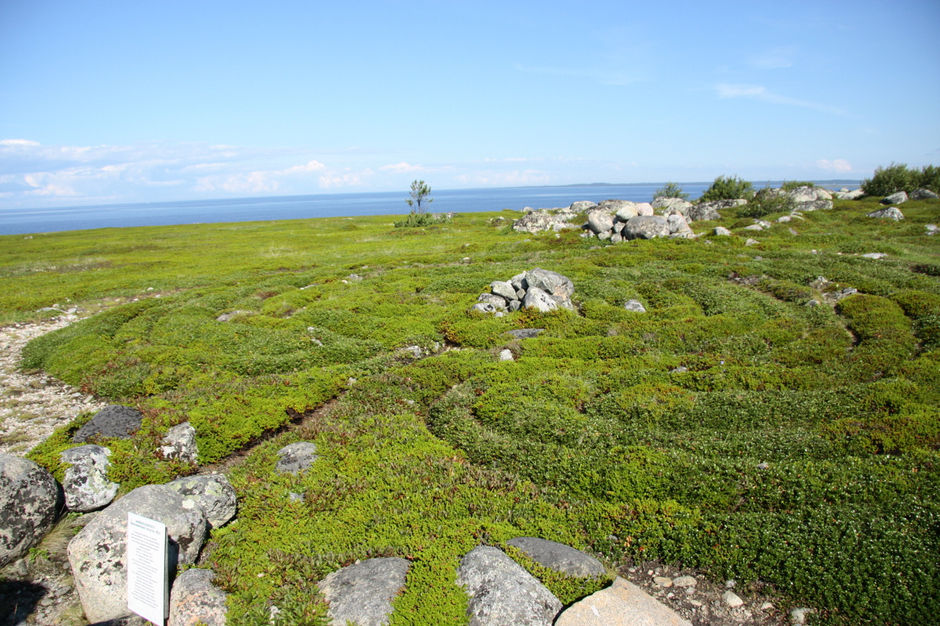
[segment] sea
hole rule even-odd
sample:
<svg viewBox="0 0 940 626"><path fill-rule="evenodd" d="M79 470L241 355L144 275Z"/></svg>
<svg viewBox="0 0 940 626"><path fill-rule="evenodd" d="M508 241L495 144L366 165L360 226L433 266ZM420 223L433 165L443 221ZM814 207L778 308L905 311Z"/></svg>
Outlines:
<svg viewBox="0 0 940 626"><path fill-rule="evenodd" d="M214 199L25 209L25 208L0 209L0 235L25 234L122 227L301 219L324 217L376 215L399 215L408 213L407 191ZM574 201L587 200L597 202L612 198L642 202L652 201L654 193L665 183L643 183L621 184L596 183L575 185L433 190L429 213L458 213L509 210L521 211L524 207L549 208L568 206ZM828 189L857 188L861 182L857 180L826 180L813 182ZM708 188L710 182L679 183L693 201ZM768 186L779 187L783 181L751 181L756 189Z"/></svg>

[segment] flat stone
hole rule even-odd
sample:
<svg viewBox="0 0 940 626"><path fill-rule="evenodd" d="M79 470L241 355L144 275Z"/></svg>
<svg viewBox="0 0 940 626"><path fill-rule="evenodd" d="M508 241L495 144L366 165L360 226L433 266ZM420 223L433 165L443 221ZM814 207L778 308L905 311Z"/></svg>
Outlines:
<svg viewBox="0 0 940 626"><path fill-rule="evenodd" d="M736 608L741 606L745 603L738 595L729 589L725 591L722 595L722 600L725 604L731 608Z"/></svg>
<svg viewBox="0 0 940 626"><path fill-rule="evenodd" d="M468 610L469 622L471 626L503 625L508 626L550 626L562 607L561 603L545 586L499 549L491 546L479 546L463 557L457 572L457 583L465 589L469 597Z"/></svg>
<svg viewBox="0 0 940 626"><path fill-rule="evenodd" d="M621 234L627 239L651 239L657 237L668 237L670 233L668 222L662 216L648 215L642 215L629 219Z"/></svg>
<svg viewBox="0 0 940 626"><path fill-rule="evenodd" d="M581 551L561 543L534 537L518 537L508 540L507 544L521 550L531 558L545 567L571 576L583 578L605 576L606 570L599 560Z"/></svg>
<svg viewBox="0 0 940 626"><path fill-rule="evenodd" d="M533 338L537 336L546 329L525 328L527 329L516 329L505 332L517 339L522 339Z"/></svg>
<svg viewBox="0 0 940 626"><path fill-rule="evenodd" d="M693 587L697 585L697 580L695 577L688 575L685 575L674 578L672 582L677 587Z"/></svg>
<svg viewBox="0 0 940 626"><path fill-rule="evenodd" d="M332 624L341 626L351 622L360 626L377 626L387 624L392 610L391 601L404 587L410 564L407 560L400 558L373 558L345 567L326 576L318 585L329 606L329 615Z"/></svg>
<svg viewBox="0 0 940 626"><path fill-rule="evenodd" d="M83 443L92 437L111 438L128 438L140 428L143 416L141 412L131 407L119 405L109 405L97 413L72 436L73 443Z"/></svg>
<svg viewBox="0 0 940 626"><path fill-rule="evenodd" d="M309 468L318 457L316 453L316 445L310 442L298 442L285 446L277 452L279 459L274 469L281 474L285 473L296 474Z"/></svg>
<svg viewBox="0 0 940 626"><path fill-rule="evenodd" d="M731 236L731 231L724 227L718 226L714 228L714 235L719 236Z"/></svg>
<svg viewBox="0 0 940 626"><path fill-rule="evenodd" d="M624 308L629 311L640 313L645 313L647 312L643 304L638 300L634 299L630 299L625 303Z"/></svg>
<svg viewBox="0 0 940 626"><path fill-rule="evenodd" d="M611 586L595 593L573 604L560 614L555 622L555 626L691 626L691 622L684 619L677 613L625 579L617 577Z"/></svg>

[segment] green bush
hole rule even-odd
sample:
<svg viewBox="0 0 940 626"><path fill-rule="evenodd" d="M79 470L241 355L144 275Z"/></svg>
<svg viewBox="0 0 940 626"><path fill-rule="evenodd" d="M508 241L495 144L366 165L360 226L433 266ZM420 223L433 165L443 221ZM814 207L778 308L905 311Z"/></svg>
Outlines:
<svg viewBox="0 0 940 626"><path fill-rule="evenodd" d="M403 220L397 221L393 224L396 228L409 227L423 227L443 223L450 221L446 215L438 215L427 213L411 213Z"/></svg>
<svg viewBox="0 0 940 626"><path fill-rule="evenodd" d="M751 182L742 179L736 176L732 177L718 176L700 198L701 201L711 201L729 199L750 198L755 194Z"/></svg>
<svg viewBox="0 0 940 626"><path fill-rule="evenodd" d="M791 191L800 187L807 187L814 188L816 183L809 181L784 181L781 187L784 191Z"/></svg>
<svg viewBox="0 0 940 626"><path fill-rule="evenodd" d="M862 189L866 195L875 196L886 196L899 191L905 191L909 193L920 188L927 188L940 194L940 167L932 165L925 166L919 170L909 167L905 164L896 164L892 163L889 167L876 167L873 177L862 182Z"/></svg>
<svg viewBox="0 0 940 626"><path fill-rule="evenodd" d="M667 182L666 184L655 192L653 197L654 199L661 198L677 198L687 200L689 196L682 189L677 183Z"/></svg>

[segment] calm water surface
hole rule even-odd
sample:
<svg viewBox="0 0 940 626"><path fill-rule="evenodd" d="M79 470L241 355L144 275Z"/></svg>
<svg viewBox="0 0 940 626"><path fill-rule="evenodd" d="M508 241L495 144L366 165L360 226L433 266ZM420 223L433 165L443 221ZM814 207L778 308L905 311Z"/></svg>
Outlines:
<svg viewBox="0 0 940 626"><path fill-rule="evenodd" d="M339 194L165 202L34 209L0 209L0 234L18 234L116 227L295 219L342 216L407 214L406 192L380 192L373 193ZM434 190L431 212L459 212L496 211L505 209L520 210L527 205L534 208L561 207L580 200L599 201L612 198L648 202L664 183L640 183L619 185L585 185L444 190ZM682 188L693 199L698 198L711 183L681 183ZM860 181L819 181L826 188L857 187ZM780 185L782 181L754 181L755 188Z"/></svg>

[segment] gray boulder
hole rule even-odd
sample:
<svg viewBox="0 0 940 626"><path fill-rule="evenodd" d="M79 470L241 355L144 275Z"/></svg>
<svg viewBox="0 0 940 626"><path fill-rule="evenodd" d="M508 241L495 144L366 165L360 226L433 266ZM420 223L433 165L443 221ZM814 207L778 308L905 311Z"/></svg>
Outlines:
<svg viewBox="0 0 940 626"><path fill-rule="evenodd" d="M555 310L559 307L558 303L545 291L537 287L530 287L527 291L523 303L523 307L527 309L534 309L540 312L549 312Z"/></svg>
<svg viewBox="0 0 940 626"><path fill-rule="evenodd" d="M516 339L522 339L533 338L537 336L545 330L543 329L527 328L525 329L518 329L507 331L505 333L510 335Z"/></svg>
<svg viewBox="0 0 940 626"><path fill-rule="evenodd" d="M297 442L286 446L280 449L277 453L279 459L276 464L275 469L278 473L285 473L296 474L309 468L318 457L316 453L317 450L316 445L310 442Z"/></svg>
<svg viewBox="0 0 940 626"><path fill-rule="evenodd" d="M836 197L843 200L855 200L865 196L864 192L860 189L856 189L851 191L840 191L835 193Z"/></svg>
<svg viewBox="0 0 940 626"><path fill-rule="evenodd" d="M226 603L227 594L211 583L215 575L212 570L192 568L187 570L174 581L170 594L168 626L225 626L227 608Z"/></svg>
<svg viewBox="0 0 940 626"><path fill-rule="evenodd" d="M490 285L491 292L493 295L500 296L507 301L511 301L517 299L516 290L509 281L493 281Z"/></svg>
<svg viewBox="0 0 940 626"><path fill-rule="evenodd" d="M607 572L603 565L595 558L583 552L564 544L535 537L518 537L507 541L508 545L518 548L544 567L575 577L587 578L604 576Z"/></svg>
<svg viewBox="0 0 940 626"><path fill-rule="evenodd" d="M654 209L650 203L642 202L644 203L637 203L635 208L638 216L651 216L655 214Z"/></svg>
<svg viewBox="0 0 940 626"><path fill-rule="evenodd" d="M0 568L26 554L30 547L35 546L52 527L61 504L59 488L51 474L32 461L17 456L0 453Z"/></svg>
<svg viewBox="0 0 940 626"><path fill-rule="evenodd" d="M630 299L625 303L624 308L629 311L640 313L645 313L647 312L643 304L638 300L634 299Z"/></svg>
<svg viewBox="0 0 940 626"><path fill-rule="evenodd" d="M107 479L107 474L110 463L108 459L111 453L110 449L97 445L89 444L64 450L60 455L60 460L69 465L65 472L63 484L66 505L69 510L79 512L86 512L99 509L111 503L120 485Z"/></svg>
<svg viewBox="0 0 940 626"><path fill-rule="evenodd" d="M714 228L714 236L731 236L731 231L724 227L718 226Z"/></svg>
<svg viewBox="0 0 940 626"><path fill-rule="evenodd" d="M596 202L588 201L577 201L572 203L569 207L569 212L579 213L593 208L597 206Z"/></svg>
<svg viewBox="0 0 940 626"><path fill-rule="evenodd" d="M500 310L490 303L485 303L481 302L475 304L471 307L471 311L488 314L497 314Z"/></svg>
<svg viewBox="0 0 940 626"><path fill-rule="evenodd" d="M507 301L504 297L490 293L483 293L478 298L478 302L491 305L498 310L506 311Z"/></svg>
<svg viewBox="0 0 940 626"><path fill-rule="evenodd" d="M638 216L627 221L622 233L625 239L651 239L655 237L668 237L670 233L668 224L665 218L658 216Z"/></svg>
<svg viewBox="0 0 940 626"><path fill-rule="evenodd" d="M528 289L533 287L541 289L553 296L564 299L570 298L574 292L574 288L573 283L570 279L559 273L538 268L525 272L525 278Z"/></svg>
<svg viewBox="0 0 940 626"><path fill-rule="evenodd" d="M373 558L343 568L327 576L317 584L329 605L329 615L332 624L343 625L351 622L360 626L377 626L387 624L392 610L391 600L403 589L410 566L407 560L400 558Z"/></svg>
<svg viewBox="0 0 940 626"><path fill-rule="evenodd" d="M887 208L878 210L868 213L867 216L871 218L884 219L898 221L905 219L903 213L896 207L889 207Z"/></svg>
<svg viewBox="0 0 940 626"><path fill-rule="evenodd" d="M205 515L208 522L213 528L217 528L225 524L233 518L236 512L237 504L236 492L227 478L220 474L211 474L185 477L169 482L165 486L182 496L184 508L200 507Z"/></svg>
<svg viewBox="0 0 940 626"><path fill-rule="evenodd" d="M168 563L172 573L179 563L194 563L206 537L206 519L200 507L186 508L180 495L162 485L146 485L136 489L98 513L68 544L68 556L76 588L87 618L92 623L121 618L130 614L127 604L126 544L127 514L131 512L166 524L169 541Z"/></svg>
<svg viewBox="0 0 940 626"><path fill-rule="evenodd" d="M674 211L686 215L689 209L693 206L691 202L680 198L669 198L661 197L653 200L651 205L655 210L659 210L664 214Z"/></svg>
<svg viewBox="0 0 940 626"><path fill-rule="evenodd" d="M747 204L746 199L735 199L731 200L719 200L707 202L700 202L693 205L686 213L687 220L691 221L714 220L721 219L720 210L728 209Z"/></svg>
<svg viewBox="0 0 940 626"><path fill-rule="evenodd" d="M913 200L936 199L940 198L937 193L925 188L921 188L916 190L910 194L910 199Z"/></svg>
<svg viewBox="0 0 940 626"><path fill-rule="evenodd" d="M894 193L887 196L881 200L881 204L890 205L899 204L904 202L908 200L908 194L904 191L900 191L895 193Z"/></svg>
<svg viewBox="0 0 940 626"><path fill-rule="evenodd" d="M166 436L163 438L160 451L164 459L178 459L187 463L197 463L198 450L196 442L196 431L188 421L180 424L169 429Z"/></svg>
<svg viewBox="0 0 940 626"><path fill-rule="evenodd" d="M596 234L600 234L612 230L614 221L613 216L602 210L593 210L588 212L587 218L588 220L587 224L590 230Z"/></svg>
<svg viewBox="0 0 940 626"><path fill-rule="evenodd" d="M83 443L92 437L111 438L128 438L140 428L143 416L141 412L133 408L120 405L109 405L97 413L72 436L73 443Z"/></svg>
<svg viewBox="0 0 940 626"><path fill-rule="evenodd" d="M457 572L457 583L464 588L469 598L468 614L471 626L497 625L516 626L550 625L562 607L561 602L543 585L498 548L487 546L479 546L463 557Z"/></svg>
<svg viewBox="0 0 940 626"><path fill-rule="evenodd" d="M689 226L685 217L680 212L671 212L665 216L670 235L673 238L694 238L694 233Z"/></svg>

